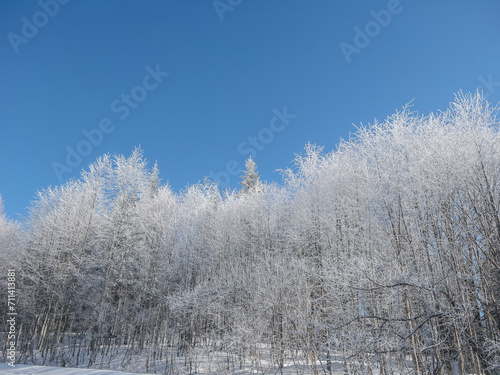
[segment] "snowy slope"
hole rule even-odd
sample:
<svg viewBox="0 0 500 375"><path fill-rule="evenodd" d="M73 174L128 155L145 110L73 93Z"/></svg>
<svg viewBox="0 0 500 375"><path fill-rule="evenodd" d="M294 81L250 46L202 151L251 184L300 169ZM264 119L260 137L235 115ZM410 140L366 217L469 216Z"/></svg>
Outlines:
<svg viewBox="0 0 500 375"><path fill-rule="evenodd" d="M10 366L5 363L0 363L0 375L36 375L40 374L49 375L133 375L135 374L116 371L104 370L84 369L68 368L52 367L40 366L24 365L16 364L15 368Z"/></svg>

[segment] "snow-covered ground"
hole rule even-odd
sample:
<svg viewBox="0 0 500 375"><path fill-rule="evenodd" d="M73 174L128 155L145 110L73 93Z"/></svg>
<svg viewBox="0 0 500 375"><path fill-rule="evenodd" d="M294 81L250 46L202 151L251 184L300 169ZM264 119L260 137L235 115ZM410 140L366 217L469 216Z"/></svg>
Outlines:
<svg viewBox="0 0 500 375"><path fill-rule="evenodd" d="M138 373L123 372L114 370L87 369L63 367L39 366L20 364L16 364L14 368L5 363L0 363L0 375L36 375L40 374L47 375L142 375ZM289 366L284 368L282 372L284 374L299 374L306 375L312 373L311 369L304 366ZM264 369L257 371L246 368L234 371L233 374L247 374L251 373L268 374L276 374L278 371L267 369L268 371ZM340 363L334 363L333 374L336 375L344 374ZM202 371L198 373L220 373L219 371L215 371ZM324 368L318 367L318 373L326 373ZM180 371L177 373L181 374L185 372Z"/></svg>
<svg viewBox="0 0 500 375"><path fill-rule="evenodd" d="M198 374L231 374L235 375L254 374L268 375L281 373L283 375L309 375L314 373L311 367L301 363L286 363L281 372L269 365L258 368L248 366L225 369L227 363L216 365L207 362L206 358L195 365L196 370L190 371L179 363L174 369L170 369L168 373L172 374L186 375L191 373ZM49 375L130 375L139 375L145 373L135 372L123 372L116 370L88 369L84 368L59 367L47 366L39 366L24 364L16 364L14 368L5 363L0 363L0 375L36 375L40 374ZM335 375L343 375L344 373L342 364L338 361L332 361L332 373ZM322 374L327 374L325 364L317 364L317 373ZM165 374L165 368L155 370L157 374ZM379 371L375 370L373 374L378 375Z"/></svg>
<svg viewBox="0 0 500 375"><path fill-rule="evenodd" d="M0 375L25 375L46 374L67 375L71 374L80 375L155 374L182 375L198 374L237 375L249 374L272 375L303 375L318 374L329 375L326 355L322 354L314 365L306 358L306 354L300 351L285 352L281 371L271 357L272 348L264 344L257 345L254 353L241 358L236 354L218 348L215 342L213 345L200 345L179 356L178 348L164 346L161 357L158 353L154 356L146 348L141 352L131 353L129 345L115 348L105 355L105 350L96 355L92 362L94 369L87 369L90 360L85 352L78 358L64 356L65 367L61 367L60 356L56 356L52 361L42 358L39 352L35 351L32 364L18 364L13 368L5 363L0 363ZM332 353L330 360L332 375L342 375L346 373L343 363L345 357L339 353ZM379 375L379 369L373 362L371 369L373 375ZM360 366L359 373L368 372L366 366ZM61 347L61 353L71 353L67 347ZM355 368L350 369L356 372Z"/></svg>
<svg viewBox="0 0 500 375"><path fill-rule="evenodd" d="M0 363L0 375L36 375L40 374L49 375L133 375L135 374L116 371L87 369L65 368L56 367L38 366L16 364L14 368L5 363Z"/></svg>

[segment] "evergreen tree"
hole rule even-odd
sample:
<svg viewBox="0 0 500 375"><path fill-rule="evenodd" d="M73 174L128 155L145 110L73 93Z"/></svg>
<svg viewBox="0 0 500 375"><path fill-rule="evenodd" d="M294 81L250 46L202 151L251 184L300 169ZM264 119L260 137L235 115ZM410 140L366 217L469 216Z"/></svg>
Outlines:
<svg viewBox="0 0 500 375"><path fill-rule="evenodd" d="M242 172L245 174L241 176L243 180L240 183L244 192L257 191L261 191L262 185L260 180L260 176L258 173L256 163L252 160L251 155L245 164L246 170Z"/></svg>
<svg viewBox="0 0 500 375"><path fill-rule="evenodd" d="M150 175L150 192L151 196L155 196L158 192L160 187L160 183L161 179L159 177L159 171L158 166L156 161L153 167L153 168L153 169Z"/></svg>

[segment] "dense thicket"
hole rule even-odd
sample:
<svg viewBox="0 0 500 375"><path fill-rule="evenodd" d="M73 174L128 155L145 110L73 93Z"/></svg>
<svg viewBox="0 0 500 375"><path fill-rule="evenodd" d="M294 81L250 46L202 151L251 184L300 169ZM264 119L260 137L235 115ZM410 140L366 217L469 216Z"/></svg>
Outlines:
<svg viewBox="0 0 500 375"><path fill-rule="evenodd" d="M0 218L0 241L3 275L8 264L17 269L19 281L19 360L74 366L110 366L114 355L122 355L124 369L140 355L146 358L145 370L172 373L180 371L174 364L175 358L184 357L186 371L200 371L197 348L206 348L227 355L226 367L210 367L211 372L235 372L240 364L264 372L263 358L268 358L274 372L293 360L298 372L332 371L333 361L340 359L347 373L366 373L379 367L381 373L450 374L500 374L500 138L495 113L480 96L459 96L446 112L421 117L406 108L383 122L360 128L351 141L341 143L336 151L324 154L319 147L308 145L293 169L284 171L282 186L265 184L238 192L220 192L215 183L201 183L177 193L159 182L157 168L150 172L139 149L128 158L102 156L78 180L40 192L23 229Z"/></svg>

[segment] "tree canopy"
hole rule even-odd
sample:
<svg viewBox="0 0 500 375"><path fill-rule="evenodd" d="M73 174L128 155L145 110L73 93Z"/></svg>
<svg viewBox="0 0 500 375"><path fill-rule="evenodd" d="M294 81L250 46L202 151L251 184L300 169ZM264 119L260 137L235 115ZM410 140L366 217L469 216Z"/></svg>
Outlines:
<svg viewBox="0 0 500 375"><path fill-rule="evenodd" d="M81 179L41 191L31 207L29 218L20 225L0 216L0 243L3 275L8 268L17 268L19 295L19 361L66 366L111 367L112 360L120 358L122 370L171 373L180 372L178 358L184 358L184 371L199 372L202 352L212 372L237 372L240 367L262 372L291 366L297 371L332 373L337 363L350 373L414 373L419 374L480 373L497 374L500 369L500 128L495 110L479 95L459 95L447 111L422 117L407 107L383 121L358 129L357 134L329 154L310 144L296 159L294 168L283 171L283 184L261 184L254 160L248 159L242 182L242 191L260 190L260 194L240 194L234 191L221 191L214 183L199 183L177 193L160 181L157 165L150 169L139 148L128 157L104 155L83 172ZM0 316L7 317L4 304Z"/></svg>

